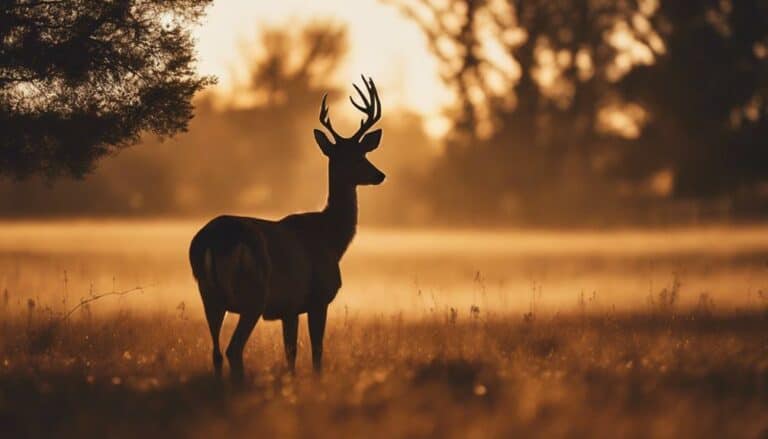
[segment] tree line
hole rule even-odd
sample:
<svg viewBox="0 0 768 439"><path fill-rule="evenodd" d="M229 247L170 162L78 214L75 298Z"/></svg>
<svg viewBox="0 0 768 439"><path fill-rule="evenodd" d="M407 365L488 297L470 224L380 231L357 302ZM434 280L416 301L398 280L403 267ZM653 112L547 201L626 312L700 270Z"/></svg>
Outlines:
<svg viewBox="0 0 768 439"><path fill-rule="evenodd" d="M643 0L555 0L541 3L518 0L382 0L418 26L438 63L441 82L455 95L455 103L445 110L453 125L439 147L423 132L419 118L386 111L382 167L396 169L378 205L399 204L370 215L385 222L511 223L554 224L647 222L652 223L710 219L762 218L768 211L768 117L768 0L706 0L690 2ZM0 3L0 173L10 177L44 176L24 182L6 179L0 186L0 211L5 215L88 214L170 214L247 209L283 210L305 206L324 191L313 191L325 171L304 137L316 123L318 102L326 90L332 99L343 96L328 79L343 61L347 42L343 27L329 23L263 30L243 92L253 98L246 106L219 108L206 93L197 99L197 117L191 121L194 95L213 80L196 74L189 26L201 17L209 1L8 0ZM87 176L101 159L138 142L140 146L104 162L85 182L53 181L54 176ZM163 144L155 136L168 137L188 131Z"/></svg>
<svg viewBox="0 0 768 439"><path fill-rule="evenodd" d="M471 0L386 0L422 29L431 50L440 63L442 81L455 93L457 104L450 109L454 122L446 153L431 178L441 211L459 216L468 209L488 218L506 218L523 222L562 221L613 215L623 209L629 217L674 208L687 219L713 205L725 215L759 216L765 214L768 176L768 116L768 2L763 0L635 1L553 0L548 2Z"/></svg>

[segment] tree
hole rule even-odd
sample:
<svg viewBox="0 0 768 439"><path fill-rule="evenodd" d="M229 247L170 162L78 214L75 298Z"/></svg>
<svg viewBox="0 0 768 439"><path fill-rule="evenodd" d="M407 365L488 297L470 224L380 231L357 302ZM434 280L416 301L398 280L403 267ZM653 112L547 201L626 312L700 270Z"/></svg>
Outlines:
<svg viewBox="0 0 768 439"><path fill-rule="evenodd" d="M275 28L257 26L257 33L243 50L242 57L248 61L248 70L234 92L239 99L219 106L220 98L204 92L194 99L196 116L189 124L189 131L162 143L156 136L142 136L140 143L101 165L84 180L61 180L52 189L43 177L34 176L22 182L0 180L0 216L62 216L211 214L225 210L247 212L256 210L274 212L304 208L322 200L326 171L312 137L312 129L317 126L319 106L324 93L329 91L329 100L343 95L332 79L345 54L347 43L346 28L328 21L294 22Z"/></svg>
<svg viewBox="0 0 768 439"><path fill-rule="evenodd" d="M211 78L198 76L194 69L195 59L190 26L200 18L211 0L0 0L0 174L21 177L40 173L50 177L65 175L80 177L92 170L97 160L135 143L145 131L168 137L186 129L193 112L191 99L196 92L212 82Z"/></svg>
<svg viewBox="0 0 768 439"><path fill-rule="evenodd" d="M302 24L293 23L293 29L289 32L280 27L265 27L260 31L259 40L254 45L257 53L246 53L245 56L252 58L248 86L252 94L269 105L281 105L290 100L293 105L307 103L317 106L316 98L323 93L322 89L329 86L329 80L342 62L348 50L348 39L346 27L332 21L324 20L317 20Z"/></svg>
<svg viewBox="0 0 768 439"><path fill-rule="evenodd" d="M593 168L597 156L613 134L600 130L601 111L611 103L616 81L621 75L622 50L608 37L634 19L648 21L646 16L634 17L638 9L635 2L615 2L572 0L555 0L546 2L471 0L385 0L396 5L421 28L433 53L440 63L442 80L455 92L454 131L448 141L446 153L438 165L438 181L448 199L441 201L446 207L459 206L493 217L505 211L513 215L539 215L535 208L583 201L584 196L593 196L600 176ZM631 58L630 63L642 62ZM644 38L655 36L650 32Z"/></svg>
<svg viewBox="0 0 768 439"><path fill-rule="evenodd" d="M252 98L252 105L242 108L232 108L222 113L223 117L241 132L242 136L236 143L247 146L243 156L252 159L243 163L242 173L248 175L248 185L272 194L261 202L267 202L274 208L293 208L306 202L312 202L315 195L295 183L309 172L318 172L318 177L324 181L324 169L315 162L323 159L307 146L307 140L311 140L311 127L317 124L318 107L323 95L327 93L331 102L339 95L340 90L332 79L348 52L348 32L345 26L330 20L316 19L308 22L292 22L290 26L261 27L257 38L242 56L250 60L249 73L241 94ZM232 170L228 170L224 178L230 181ZM258 163L258 172L254 172L254 163ZM303 130L297 127L308 127Z"/></svg>
<svg viewBox="0 0 768 439"><path fill-rule="evenodd" d="M421 27L442 68L443 80L456 92L455 125L436 180L450 189L443 205L469 207L491 216L499 214L499 202L520 207L516 210L543 220L565 211L581 216L584 210L593 211L598 203L610 206L652 203L660 198L709 200L716 199L741 200L757 209L758 196L768 201L765 192L768 172L768 0L707 0L692 2L627 0L613 2L597 0L557 0L542 2L515 0L385 0L398 6ZM493 126L489 139L478 135L482 124ZM497 72L513 72L503 77Z"/></svg>
<svg viewBox="0 0 768 439"><path fill-rule="evenodd" d="M760 184L768 181L768 64L768 2L764 0L705 0L694 2L661 2L652 24L662 35L666 47L665 54L652 64L633 69L620 84L626 100L636 102L647 110L651 117L640 138L623 151L625 156L621 161L634 177L642 177L662 167L670 168L675 178L674 193L677 197L702 199L751 192Z"/></svg>

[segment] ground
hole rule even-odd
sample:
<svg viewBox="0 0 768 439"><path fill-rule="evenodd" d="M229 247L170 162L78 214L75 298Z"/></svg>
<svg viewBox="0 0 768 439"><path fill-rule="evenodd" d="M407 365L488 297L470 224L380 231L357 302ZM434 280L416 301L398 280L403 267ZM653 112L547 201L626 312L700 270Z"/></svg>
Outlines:
<svg viewBox="0 0 768 439"><path fill-rule="evenodd" d="M108 435L112 437L172 436L299 437L672 437L766 437L768 428L768 314L714 315L579 315L530 318L437 315L411 322L394 317L332 321L328 330L325 373L317 378L310 370L307 337L302 335L298 373L294 376L285 371L278 325L261 323L245 354L250 377L243 388L215 379L211 372L209 339L204 321L171 315L136 315L118 312L108 318L80 318L59 323L37 315L4 319L0 352L0 422L11 437L45 436L72 437Z"/></svg>
<svg viewBox="0 0 768 439"><path fill-rule="evenodd" d="M245 351L246 386L235 386L212 375L210 338L186 257L187 242L199 224L16 223L0 225L0 427L4 437L179 437L500 437L768 437L768 228L654 231L580 232L362 231L341 266L345 284L329 312L324 375L312 374L305 318L301 320L297 375L285 371L279 322L260 322ZM225 345L236 319L229 316L221 338Z"/></svg>

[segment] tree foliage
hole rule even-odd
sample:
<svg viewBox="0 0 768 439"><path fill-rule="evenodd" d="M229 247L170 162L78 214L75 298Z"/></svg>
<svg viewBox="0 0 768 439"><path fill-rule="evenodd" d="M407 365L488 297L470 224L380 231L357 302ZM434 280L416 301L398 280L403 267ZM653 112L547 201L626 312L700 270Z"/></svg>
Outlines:
<svg viewBox="0 0 768 439"><path fill-rule="evenodd" d="M91 170L98 159L136 142L144 131L167 137L185 129L192 115L191 96L213 80L197 75L190 26L201 17L210 0L0 0L0 174L22 177L32 174L82 176Z"/></svg>
<svg viewBox="0 0 768 439"><path fill-rule="evenodd" d="M625 99L640 104L651 116L639 139L623 150L624 156L615 172L643 176L663 167L673 170L676 178L675 191L677 196L699 198L750 192L755 186L768 181L768 0L705 0L689 3L663 1L653 16L653 27L659 30L665 45L665 54L652 64L634 69L618 84Z"/></svg>
<svg viewBox="0 0 768 439"><path fill-rule="evenodd" d="M329 77L340 64L345 53L347 38L346 29L330 22L294 23L292 28L261 28L242 54L249 67L247 79L237 86L236 95L244 100L224 106L215 105L213 96L208 94L196 99L196 116L190 123L190 130L162 143L153 136L144 136L139 144L105 163L84 181L61 181L53 188L46 188L41 178L30 178L26 181L0 183L0 215L122 215L195 214L237 210L269 209L276 211L299 208L318 201L317 195L298 182L307 183L305 177L310 171L317 174L310 185L321 186L325 181L325 168L319 163L322 157L312 139L312 128L318 124L318 110L323 94L329 91L332 98L340 93ZM324 56L308 56L314 52L322 52Z"/></svg>
<svg viewBox="0 0 768 439"><path fill-rule="evenodd" d="M250 66L249 89L268 105L285 103L289 93L294 101L303 97L314 105L318 93L322 93L322 88L328 86L328 78L333 75L343 61L348 49L347 29L343 25L325 20L317 20L296 27L289 31L279 27L264 27L260 32L259 40L252 46L258 48L255 53L245 53L254 60Z"/></svg>
<svg viewBox="0 0 768 439"><path fill-rule="evenodd" d="M442 207L470 208L492 218L506 212L518 219L552 218L559 210L578 215L599 205L614 206L670 196L705 199L746 193L752 194L768 181L767 120L768 96L768 2L764 0L710 0L690 2L639 0L556 0L544 2L509 0L384 0L395 5L422 30L440 66L442 79L457 97L452 109L454 126L435 179L443 193Z"/></svg>
<svg viewBox="0 0 768 439"><path fill-rule="evenodd" d="M153 136L145 136L138 145L105 162L85 180L64 180L51 187L39 176L20 181L0 181L0 217L103 216L212 215L223 211L274 216L321 206L327 195L327 161L313 140L312 130L320 125L318 114L323 95L328 92L328 102L340 131L351 132L359 126L358 111L350 111L352 118L344 118L344 110L354 110L347 97L352 90L340 87L338 77L348 42L346 28L323 19L300 23L293 19L290 26L261 28L242 54L249 68L235 90L238 101L225 106L215 105L210 94L196 99L196 113L188 131L160 144ZM377 191L361 191L361 218L367 222L423 222L429 213L425 208L430 195L419 186L435 156L436 146L424 131L422 118L408 111L396 111L387 105L381 122L385 138L371 159L388 174L389 182Z"/></svg>

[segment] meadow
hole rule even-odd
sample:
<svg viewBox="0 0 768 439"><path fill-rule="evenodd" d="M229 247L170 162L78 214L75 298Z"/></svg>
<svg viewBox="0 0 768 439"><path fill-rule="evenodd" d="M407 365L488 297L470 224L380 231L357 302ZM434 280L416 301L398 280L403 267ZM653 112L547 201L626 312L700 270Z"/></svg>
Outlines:
<svg viewBox="0 0 768 439"><path fill-rule="evenodd" d="M285 371L279 323L260 322L246 349L247 387L237 388L211 375L209 336L186 260L186 245L198 222L48 223L7 223L0 226L0 424L5 437L157 436L382 437L767 437L768 429L768 229L759 227L593 232L362 230L342 266L345 285L330 310L326 346L326 370L320 378L311 373L305 318L301 319L297 375ZM225 322L223 342L234 328L232 318Z"/></svg>

